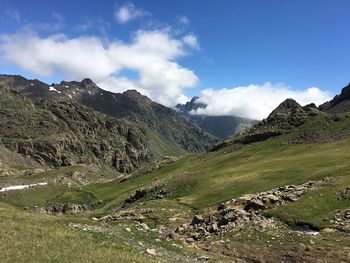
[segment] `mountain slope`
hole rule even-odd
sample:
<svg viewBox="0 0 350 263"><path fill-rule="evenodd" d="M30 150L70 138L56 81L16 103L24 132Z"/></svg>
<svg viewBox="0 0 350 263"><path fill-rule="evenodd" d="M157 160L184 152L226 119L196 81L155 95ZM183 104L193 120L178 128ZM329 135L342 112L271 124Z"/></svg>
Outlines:
<svg viewBox="0 0 350 263"><path fill-rule="evenodd" d="M113 167L120 172L129 172L150 156L148 141L144 134L135 126L125 121L112 118L81 105L69 101L39 100L31 101L18 93L7 88L4 84L0 84L0 142L13 151L32 158L42 164L48 164L54 166L65 166L94 163Z"/></svg>
<svg viewBox="0 0 350 263"><path fill-rule="evenodd" d="M333 99L333 100L327 102L319 106L319 110L331 113L344 112L349 112L350 110L350 84L343 88L340 95L336 95Z"/></svg>
<svg viewBox="0 0 350 263"><path fill-rule="evenodd" d="M325 134L327 130L321 129L322 130L317 129L317 126L326 126L333 121L332 117L325 113L318 110L314 104L310 104L303 107L292 99L288 99L283 102L265 119L242 133L237 135L231 139L219 143L212 148L213 151L231 145L238 147L260 141L263 141L273 137L291 133L297 130L299 126L305 125L305 133L303 137L300 133L299 138L294 138L295 142L300 141L318 141L325 140L328 138Z"/></svg>
<svg viewBox="0 0 350 263"><path fill-rule="evenodd" d="M234 116L219 116L197 115L191 114L191 111L196 110L199 108L205 108L206 106L204 103L196 102L198 99L198 97L193 97L190 101L185 104L179 104L175 106L179 115L194 123L200 127L207 132L221 139L226 139L243 130L250 127L258 121L245 118L242 118Z"/></svg>
<svg viewBox="0 0 350 263"><path fill-rule="evenodd" d="M11 88L30 98L37 99L54 99L77 102L113 117L122 118L137 124L143 129L150 141L150 146L155 156L172 155L177 155L189 152L202 152L209 148L216 140L214 137L208 134L195 125L190 123L178 116L176 112L171 109L154 102L148 98L135 91L128 91L121 94L109 92L101 89L90 79L85 79L81 82L72 81L49 85L36 80L28 80L20 76L16 76L0 75L0 82L5 83Z"/></svg>

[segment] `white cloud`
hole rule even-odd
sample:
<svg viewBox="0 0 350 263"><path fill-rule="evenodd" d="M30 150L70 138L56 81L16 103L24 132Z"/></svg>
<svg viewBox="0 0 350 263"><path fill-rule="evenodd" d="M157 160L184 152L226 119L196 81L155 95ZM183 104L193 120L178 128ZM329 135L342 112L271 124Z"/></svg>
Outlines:
<svg viewBox="0 0 350 263"><path fill-rule="evenodd" d="M199 101L209 105L204 109L199 109L192 114L223 115L231 115L254 119L260 120L267 117L281 102L288 98L293 98L302 105L313 103L318 105L326 101L331 99L330 94L315 87L312 87L305 90L294 90L282 84L273 85L268 82L262 85L251 85L243 87L238 87L229 89L225 88L217 90L211 89L202 90Z"/></svg>
<svg viewBox="0 0 350 263"><path fill-rule="evenodd" d="M183 37L183 42L190 47L195 49L199 49L199 45L198 38L193 34L188 34Z"/></svg>
<svg viewBox="0 0 350 263"><path fill-rule="evenodd" d="M116 19L118 23L123 24L135 19L140 18L147 16L150 16L150 13L142 9L138 8L136 8L134 4L130 3L127 3L122 6L116 9L115 14L114 12L115 19Z"/></svg>
<svg viewBox="0 0 350 263"><path fill-rule="evenodd" d="M40 37L34 32L27 30L12 34L6 34L0 35L0 61L14 64L22 69L40 76L53 76L63 72L68 78L78 80L87 77L91 78L104 89L116 92L120 92L130 89L135 89L157 101L166 105L171 106L184 100L183 89L197 85L198 79L192 70L183 67L175 61L185 55L183 40L172 37L169 32L157 30L151 31L138 30L129 43L118 41L106 41L101 38L93 36L85 36L70 38L63 34L57 34L46 37ZM132 70L138 74L139 79L129 79L122 75L122 70Z"/></svg>

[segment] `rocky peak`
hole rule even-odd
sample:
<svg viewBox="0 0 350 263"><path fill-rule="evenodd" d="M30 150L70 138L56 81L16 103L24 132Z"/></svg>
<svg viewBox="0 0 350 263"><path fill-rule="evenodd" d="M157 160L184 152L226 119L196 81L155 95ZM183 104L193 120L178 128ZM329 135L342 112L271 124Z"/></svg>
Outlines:
<svg viewBox="0 0 350 263"><path fill-rule="evenodd" d="M289 98L284 101L274 110L272 112L269 116L269 118L274 116L278 114L291 112L291 111L302 108L300 104L295 101L294 99Z"/></svg>
<svg viewBox="0 0 350 263"><path fill-rule="evenodd" d="M177 104L175 107L178 111L185 115L189 114L192 110L195 110L199 108L206 108L207 105L203 103L199 102L195 102L200 98L196 96L192 98L191 101L187 102L184 104Z"/></svg>
<svg viewBox="0 0 350 263"><path fill-rule="evenodd" d="M84 85L96 85L91 79L87 78L86 78L84 79L83 79L81 83Z"/></svg>
<svg viewBox="0 0 350 263"><path fill-rule="evenodd" d="M336 95L332 100L325 103L319 106L319 110L332 113L343 112L349 112L350 110L350 83L345 87L343 88L340 95Z"/></svg>

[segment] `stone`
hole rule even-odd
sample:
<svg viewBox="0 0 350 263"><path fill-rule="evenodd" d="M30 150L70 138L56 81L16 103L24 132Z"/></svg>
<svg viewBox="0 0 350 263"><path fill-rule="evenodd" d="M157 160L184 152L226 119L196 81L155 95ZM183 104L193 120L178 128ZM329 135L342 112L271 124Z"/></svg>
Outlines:
<svg viewBox="0 0 350 263"><path fill-rule="evenodd" d="M208 261L210 258L207 256L201 256L197 258L197 260L204 261Z"/></svg>
<svg viewBox="0 0 350 263"><path fill-rule="evenodd" d="M198 225L204 222L204 221L203 217L199 215L195 215L192 220L191 225Z"/></svg>
<svg viewBox="0 0 350 263"><path fill-rule="evenodd" d="M257 200L252 200L250 201L245 205L244 210L246 210L247 211L252 209L253 210L260 210L265 209L265 207L263 203L261 202L263 201Z"/></svg>
<svg viewBox="0 0 350 263"><path fill-rule="evenodd" d="M127 232L131 232L131 229L130 228L126 228L125 229Z"/></svg>
<svg viewBox="0 0 350 263"><path fill-rule="evenodd" d="M281 200L276 196L272 194L271 194L266 196L270 202L274 204L275 203Z"/></svg>
<svg viewBox="0 0 350 263"><path fill-rule="evenodd" d="M140 226L141 226L143 230L148 231L150 230L149 226L145 223L141 223Z"/></svg>
<svg viewBox="0 0 350 263"><path fill-rule="evenodd" d="M146 249L146 252L151 255L156 256L157 254L155 249L151 249L150 248Z"/></svg>

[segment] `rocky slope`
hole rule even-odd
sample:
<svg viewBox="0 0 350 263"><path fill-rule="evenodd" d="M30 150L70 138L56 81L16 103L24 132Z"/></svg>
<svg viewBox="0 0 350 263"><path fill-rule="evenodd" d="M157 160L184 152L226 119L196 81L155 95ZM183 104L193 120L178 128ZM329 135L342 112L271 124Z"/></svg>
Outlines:
<svg viewBox="0 0 350 263"><path fill-rule="evenodd" d="M119 172L129 172L150 156L148 141L144 134L135 126L125 121L112 118L81 105L69 101L49 100L30 100L15 91L10 90L6 84L0 82L0 143L13 151L30 157L40 163L52 166L68 166L83 163L93 163L112 166Z"/></svg>
<svg viewBox="0 0 350 263"><path fill-rule="evenodd" d="M20 76L0 75L0 83L4 83L11 88L30 98L37 99L57 99L63 101L73 101L90 107L98 111L109 115L113 117L121 118L137 124L143 129L150 141L150 146L153 152L157 156L179 154L187 152L202 152L209 148L216 140L214 137L203 131L195 125L178 116L176 111L154 102L148 98L135 91L128 91L121 94L109 92L99 88L91 79L85 79L81 82L74 81L68 82L63 81L59 84L48 85L37 80L28 80Z"/></svg>
<svg viewBox="0 0 350 263"><path fill-rule="evenodd" d="M347 85L347 86L343 88L340 95L336 95L333 99L333 100L327 102L319 106L319 110L327 112L330 113L349 112L350 110L350 84Z"/></svg>
<svg viewBox="0 0 350 263"><path fill-rule="evenodd" d="M177 112L181 116L197 125L207 132L221 139L226 139L243 130L250 127L258 121L249 119L232 116L225 116L227 115L219 116L197 115L191 114L191 111L195 110L199 108L205 108L206 105L197 101L199 97L193 97L190 101L185 104L180 104L176 105Z"/></svg>

